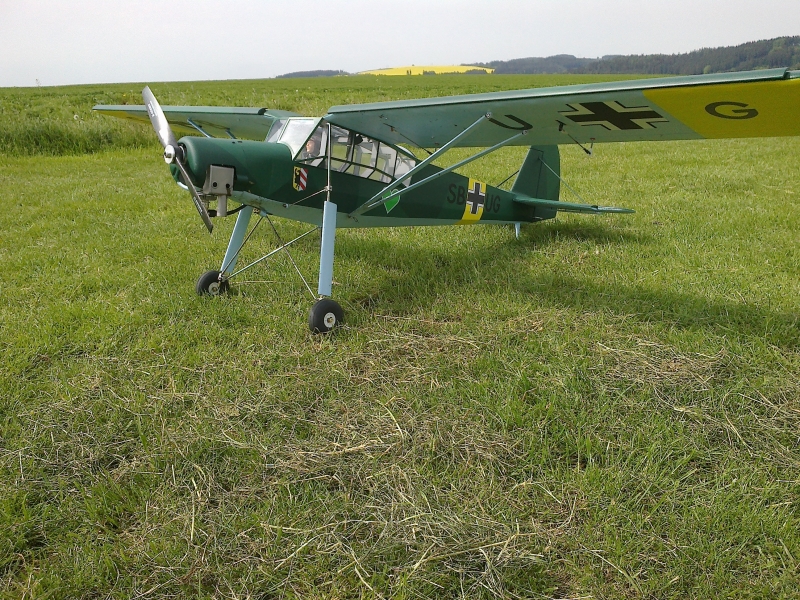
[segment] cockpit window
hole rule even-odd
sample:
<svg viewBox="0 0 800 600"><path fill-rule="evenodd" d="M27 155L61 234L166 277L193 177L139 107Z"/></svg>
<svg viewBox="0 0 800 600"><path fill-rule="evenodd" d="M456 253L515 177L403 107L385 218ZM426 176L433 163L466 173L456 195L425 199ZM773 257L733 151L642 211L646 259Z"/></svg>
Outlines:
<svg viewBox="0 0 800 600"><path fill-rule="evenodd" d="M361 134L353 134L351 164L344 170L346 172L368 178L374 173L376 166L377 150L380 143L360 135Z"/></svg>
<svg viewBox="0 0 800 600"><path fill-rule="evenodd" d="M270 129L269 133L264 141L268 142L276 142L286 123L288 119L277 119L273 124Z"/></svg>
<svg viewBox="0 0 800 600"><path fill-rule="evenodd" d="M336 126L331 126L331 170L338 171L387 183L411 170L417 162L410 154L399 152L396 148L382 142ZM328 125L322 122L308 139L304 148L296 159L312 166L326 167L328 151Z"/></svg>
<svg viewBox="0 0 800 600"><path fill-rule="evenodd" d="M277 141L286 144L291 150L293 156L297 155L308 138L314 129L319 119L289 119L284 128Z"/></svg>
<svg viewBox="0 0 800 600"><path fill-rule="evenodd" d="M313 166L317 166L323 163L327 153L327 141L328 133L326 125L320 124L306 141L304 146L297 157L297 160L304 162Z"/></svg>

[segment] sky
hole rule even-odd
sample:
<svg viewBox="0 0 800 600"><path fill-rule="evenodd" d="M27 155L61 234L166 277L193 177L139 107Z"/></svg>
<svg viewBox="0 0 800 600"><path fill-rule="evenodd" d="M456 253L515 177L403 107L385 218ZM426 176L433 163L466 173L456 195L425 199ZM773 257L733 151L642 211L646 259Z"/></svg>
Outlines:
<svg viewBox="0 0 800 600"><path fill-rule="evenodd" d="M396 66L457 64L559 54L592 57L614 54L682 53L705 47L723 46L782 36L800 35L798 0L543 0L293 0L169 0L0 0L0 87L93 83L270 78L288 72L319 69L339 69L351 72Z"/></svg>

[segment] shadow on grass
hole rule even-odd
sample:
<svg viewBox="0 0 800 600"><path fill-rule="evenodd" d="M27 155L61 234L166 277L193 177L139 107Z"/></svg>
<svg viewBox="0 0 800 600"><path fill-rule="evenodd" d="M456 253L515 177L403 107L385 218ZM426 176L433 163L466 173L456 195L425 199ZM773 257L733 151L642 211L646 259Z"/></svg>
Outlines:
<svg viewBox="0 0 800 600"><path fill-rule="evenodd" d="M469 297L494 294L498 290L529 296L537 305L569 308L590 313L608 312L642 323L662 322L684 329L705 329L720 335L755 336L782 348L793 349L800 347L800 321L797 314L776 311L761 305L625 282L578 274L567 264L554 269L551 260L538 273L528 269L533 252L546 251L549 246L565 239L617 245L647 245L652 241L649 236L610 229L598 224L587 225L569 223L535 229L518 241L510 233L508 241L499 244L477 240L473 248L457 248L445 245L423 248L382 239L359 240L352 243L345 242L337 246L340 258L365 260L384 273L378 288L361 295L351 296L351 301L365 308L383 307L398 313L408 312L421 305L429 305L447 293Z"/></svg>
<svg viewBox="0 0 800 600"><path fill-rule="evenodd" d="M552 273L543 273L536 277L529 277L519 282L518 290L529 293L551 304L594 312L605 311L627 317L643 323L662 322L686 329L708 329L719 335L743 335L764 338L770 343L786 349L800 348L800 323L796 314L776 312L761 306L660 289L580 278L566 272Z"/></svg>
<svg viewBox="0 0 800 600"><path fill-rule="evenodd" d="M521 244L525 248L532 243L537 245L550 244L561 239L568 239L606 244L623 245L652 243L653 239L651 235L634 232L624 229L614 229L603 223L601 217L591 221L562 223L560 222L534 225L526 230L519 240L511 239L502 246L513 252L518 252Z"/></svg>

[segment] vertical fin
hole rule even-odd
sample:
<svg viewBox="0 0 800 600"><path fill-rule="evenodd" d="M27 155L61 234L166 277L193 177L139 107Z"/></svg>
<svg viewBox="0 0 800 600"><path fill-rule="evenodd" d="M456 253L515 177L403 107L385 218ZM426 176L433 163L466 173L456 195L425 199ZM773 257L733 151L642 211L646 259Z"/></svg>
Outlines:
<svg viewBox="0 0 800 600"><path fill-rule="evenodd" d="M560 192L560 156L558 146L534 146L530 147L519 173L511 189L512 193L518 193L533 198L558 201ZM535 207L534 220L546 219L555 217L557 210L544 207Z"/></svg>

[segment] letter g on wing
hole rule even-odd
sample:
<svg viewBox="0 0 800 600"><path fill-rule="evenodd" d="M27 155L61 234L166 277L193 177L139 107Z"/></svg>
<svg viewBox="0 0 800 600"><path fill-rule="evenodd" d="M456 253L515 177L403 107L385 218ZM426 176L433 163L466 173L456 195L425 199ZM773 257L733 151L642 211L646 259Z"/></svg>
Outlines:
<svg viewBox="0 0 800 600"><path fill-rule="evenodd" d="M748 108L748 105L745 103L729 101L714 102L707 105L705 109L710 115L721 118L739 120L755 118L759 114L757 110L753 108Z"/></svg>

